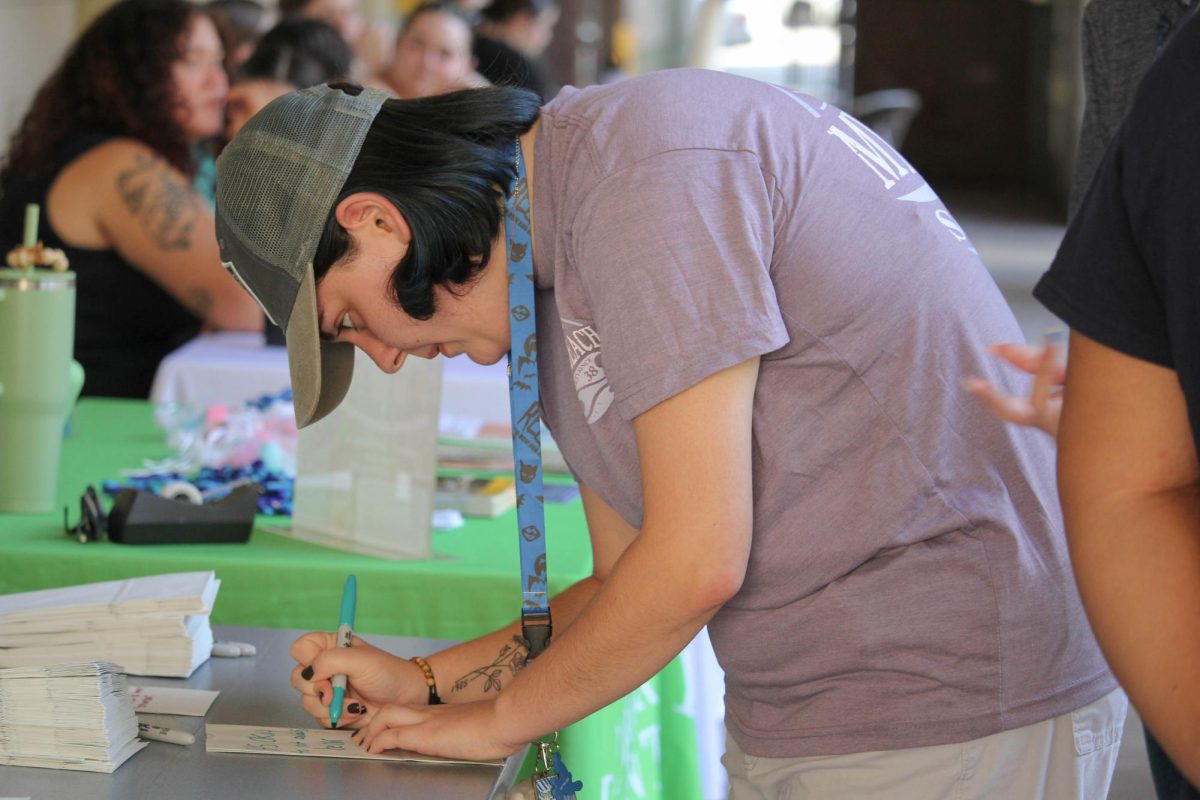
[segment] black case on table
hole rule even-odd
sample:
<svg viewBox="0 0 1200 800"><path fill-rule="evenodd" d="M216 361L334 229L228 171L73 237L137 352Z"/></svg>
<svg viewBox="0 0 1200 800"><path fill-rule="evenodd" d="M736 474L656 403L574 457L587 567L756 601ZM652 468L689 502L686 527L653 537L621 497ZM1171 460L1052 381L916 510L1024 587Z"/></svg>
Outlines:
<svg viewBox="0 0 1200 800"><path fill-rule="evenodd" d="M107 530L110 541L126 544L147 544L244 543L248 541L257 511L257 499L261 489L256 485L244 485L235 489L222 499L199 505L182 500L162 497L151 492L127 488L120 491L108 516Z"/></svg>

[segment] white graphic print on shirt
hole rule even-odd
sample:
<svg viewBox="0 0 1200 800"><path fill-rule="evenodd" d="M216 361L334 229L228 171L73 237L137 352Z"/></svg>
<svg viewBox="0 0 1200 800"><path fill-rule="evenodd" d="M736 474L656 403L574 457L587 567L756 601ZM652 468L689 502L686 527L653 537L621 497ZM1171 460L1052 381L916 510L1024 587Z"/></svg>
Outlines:
<svg viewBox="0 0 1200 800"><path fill-rule="evenodd" d="M964 242L970 252L977 253L976 249L971 245L965 232L941 202L934 191L902 156L866 125L848 113L823 102L814 107L805 97L778 86L771 86L800 106L814 118L832 118L826 133L837 138L881 180L884 188L901 201L924 204L929 203L936 204L935 217L938 223L960 242ZM899 192L892 192L895 187L900 187Z"/></svg>
<svg viewBox="0 0 1200 800"><path fill-rule="evenodd" d="M575 387L588 423L593 424L603 416L613 402L613 394L601 362L601 350L599 336L591 324L565 319L561 319Z"/></svg>

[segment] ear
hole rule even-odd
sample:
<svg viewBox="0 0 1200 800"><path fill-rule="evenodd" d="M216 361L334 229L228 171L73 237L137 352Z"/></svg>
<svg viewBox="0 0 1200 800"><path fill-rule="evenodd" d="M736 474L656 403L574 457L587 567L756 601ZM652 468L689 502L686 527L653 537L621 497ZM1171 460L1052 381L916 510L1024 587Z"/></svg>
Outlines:
<svg viewBox="0 0 1200 800"><path fill-rule="evenodd" d="M397 236L402 243L407 244L411 241L411 231L403 215L387 197L373 192L358 192L348 196L339 202L335 210L335 217L339 224L353 236L378 235Z"/></svg>

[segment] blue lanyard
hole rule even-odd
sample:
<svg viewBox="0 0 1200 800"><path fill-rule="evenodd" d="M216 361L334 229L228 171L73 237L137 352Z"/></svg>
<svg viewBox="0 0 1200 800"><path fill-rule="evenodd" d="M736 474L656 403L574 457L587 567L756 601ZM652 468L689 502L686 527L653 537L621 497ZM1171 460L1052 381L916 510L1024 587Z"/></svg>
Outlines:
<svg viewBox="0 0 1200 800"><path fill-rule="evenodd" d="M517 173L505 205L511 341L508 370L521 567L521 587L523 595L521 622L529 661L540 654L550 642L552 628L547 588L540 408L538 377L530 197L519 141L514 141L513 157Z"/></svg>
<svg viewBox="0 0 1200 800"><path fill-rule="evenodd" d="M541 455L541 411L539 395L530 196L519 141L514 141L515 178L505 205L505 224L508 262L510 345L508 372L523 595L521 621L527 661L534 659L550 644L552 629L547 587L542 460ZM534 773L534 788L538 798L551 797L557 800L573 800L584 784L573 780L558 751L556 733L553 742L544 742L538 747L544 762L550 754L553 761L543 764L545 770Z"/></svg>

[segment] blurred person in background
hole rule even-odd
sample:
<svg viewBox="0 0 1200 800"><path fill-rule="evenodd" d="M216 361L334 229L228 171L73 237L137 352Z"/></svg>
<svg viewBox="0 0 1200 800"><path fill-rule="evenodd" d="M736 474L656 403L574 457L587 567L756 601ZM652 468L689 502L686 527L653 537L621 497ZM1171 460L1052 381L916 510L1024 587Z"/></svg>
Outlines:
<svg viewBox="0 0 1200 800"><path fill-rule="evenodd" d="M1084 8L1082 21L1081 54L1085 102L1069 203L1069 216L1074 216L1080 205L1105 152L1124 118L1139 84L1157 55L1180 25L1193 0L1092 0Z"/></svg>
<svg viewBox="0 0 1200 800"><path fill-rule="evenodd" d="M454 4L465 14L471 19L473 24L478 22L481 10L488 4L488 0L453 0Z"/></svg>
<svg viewBox="0 0 1200 800"><path fill-rule="evenodd" d="M160 359L204 329L261 330L262 316L254 302L221 267L211 209L191 183L197 169L196 147L222 133L227 86L220 40L212 22L198 7L181 0L124 0L107 9L82 33L38 93L13 138L0 172L0 241L19 243L26 203L42 205L41 239L49 246L63 248L78 279L74 354L86 371L83 394L146 398Z"/></svg>
<svg viewBox="0 0 1200 800"><path fill-rule="evenodd" d="M354 56L348 45L335 29L325 23L310 19L294 18L282 21L262 37L253 53L241 67L227 97L227 137L232 138L247 120L270 101L289 91L345 78L350 71Z"/></svg>
<svg viewBox="0 0 1200 800"><path fill-rule="evenodd" d="M338 31L354 53L356 59L351 73L355 80L364 81L384 70L391 60L394 35L389 27L378 22L368 21L363 12L360 0L279 0L279 9L284 19L299 17L313 19L327 23Z"/></svg>
<svg viewBox="0 0 1200 800"><path fill-rule="evenodd" d="M403 98L425 97L481 84L481 80L474 70L475 60L472 54L473 36L469 18L452 2L429 2L418 6L406 19L397 38L393 62L381 76L382 86Z"/></svg>
<svg viewBox="0 0 1200 800"><path fill-rule="evenodd" d="M544 100L551 99L551 89L536 62L544 52L549 44L560 13L558 6L550 0L494 0L482 9L474 43L476 70L492 84L514 86L535 92Z"/></svg>
<svg viewBox="0 0 1200 800"><path fill-rule="evenodd" d="M260 38L274 25L277 15L275 11L266 8L255 0L211 0L203 7L216 26L225 51L224 67L231 82L241 66L251 54Z"/></svg>

